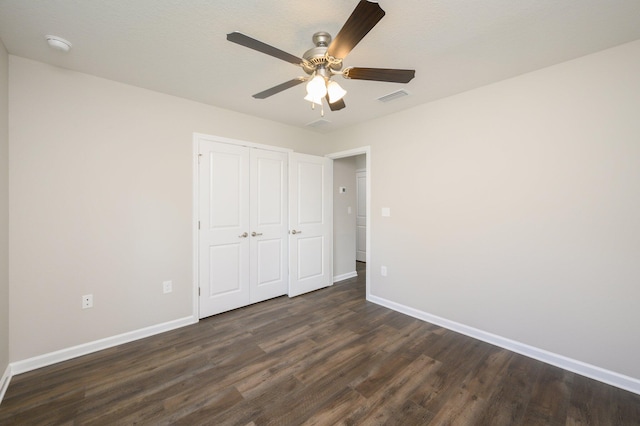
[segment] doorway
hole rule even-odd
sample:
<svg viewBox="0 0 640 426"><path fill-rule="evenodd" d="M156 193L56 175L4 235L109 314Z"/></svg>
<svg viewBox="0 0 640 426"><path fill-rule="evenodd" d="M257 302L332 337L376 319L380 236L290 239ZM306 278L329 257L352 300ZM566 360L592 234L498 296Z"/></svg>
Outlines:
<svg viewBox="0 0 640 426"><path fill-rule="evenodd" d="M371 216L370 212L371 206L371 163L370 146L329 154L326 156L334 160L334 189L333 193L334 207L334 283L356 276L359 269L365 268L366 288L366 299L370 297L371 226L370 228ZM366 173L361 173L362 179L360 189L364 191L361 202L364 212L360 211L360 222L361 242L364 246L360 253L360 262L356 261L358 253L358 231L357 227L358 205L358 183L356 177L356 170Z"/></svg>

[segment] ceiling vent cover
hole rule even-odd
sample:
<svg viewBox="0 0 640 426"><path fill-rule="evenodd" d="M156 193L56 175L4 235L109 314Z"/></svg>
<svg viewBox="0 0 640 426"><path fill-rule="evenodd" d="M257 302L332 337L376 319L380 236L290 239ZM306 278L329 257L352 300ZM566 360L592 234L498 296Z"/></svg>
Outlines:
<svg viewBox="0 0 640 426"><path fill-rule="evenodd" d="M382 102L389 102L409 95L409 94L406 90L402 89L380 97L377 99Z"/></svg>
<svg viewBox="0 0 640 426"><path fill-rule="evenodd" d="M321 118L319 119L306 124L307 127L312 127L316 128L320 127L324 127L330 124L331 122L323 118Z"/></svg>

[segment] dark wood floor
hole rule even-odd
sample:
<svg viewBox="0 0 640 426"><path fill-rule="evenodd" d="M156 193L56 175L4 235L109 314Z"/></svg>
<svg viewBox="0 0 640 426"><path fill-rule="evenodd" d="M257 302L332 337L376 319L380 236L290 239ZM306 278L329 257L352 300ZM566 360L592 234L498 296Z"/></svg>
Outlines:
<svg viewBox="0 0 640 426"><path fill-rule="evenodd" d="M339 283L332 287L292 299L282 297L203 320L197 324L14 377L0 407L0 424L55 424L143 424L226 425L299 424L500 425L640 425L640 397L392 311L364 300L364 271L360 263L360 277Z"/></svg>

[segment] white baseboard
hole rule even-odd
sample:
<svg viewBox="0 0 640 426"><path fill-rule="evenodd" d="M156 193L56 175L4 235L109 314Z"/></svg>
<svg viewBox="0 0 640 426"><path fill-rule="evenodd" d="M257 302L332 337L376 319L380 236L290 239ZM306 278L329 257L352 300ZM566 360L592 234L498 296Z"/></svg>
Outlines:
<svg viewBox="0 0 640 426"><path fill-rule="evenodd" d="M8 388L12 375L11 373L12 371L10 363L6 368L5 371L0 380L0 405L6 392Z"/></svg>
<svg viewBox="0 0 640 426"><path fill-rule="evenodd" d="M608 370L522 343L481 330L434 315L376 296L370 295L367 300L385 307L416 318L468 336L520 354L572 372L602 382L640 395L640 379L638 379Z"/></svg>
<svg viewBox="0 0 640 426"><path fill-rule="evenodd" d="M24 360L11 363L11 374L15 375L23 373L98 351L165 332L185 326L193 324L198 322L198 318L191 316L179 319L110 337L45 354Z"/></svg>
<svg viewBox="0 0 640 426"><path fill-rule="evenodd" d="M333 277L333 283L346 280L355 277L357 277L357 271L354 271L339 275Z"/></svg>

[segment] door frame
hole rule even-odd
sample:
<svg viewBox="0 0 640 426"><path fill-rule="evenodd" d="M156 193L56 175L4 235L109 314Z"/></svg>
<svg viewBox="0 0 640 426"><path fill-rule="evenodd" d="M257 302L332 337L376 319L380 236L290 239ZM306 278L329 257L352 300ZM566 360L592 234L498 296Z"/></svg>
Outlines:
<svg viewBox="0 0 640 426"><path fill-rule="evenodd" d="M371 146L364 146L358 148L327 154L325 156L333 160L365 154L366 156L366 168L367 172L366 179L366 212L367 216L366 221L366 299L370 301L371 291L371 174Z"/></svg>
<svg viewBox="0 0 640 426"><path fill-rule="evenodd" d="M199 307L199 207L199 145L202 140L229 144L234 145L280 152L289 153L293 152L292 149L228 138L194 132L192 144L192 180L193 184L192 199L192 270L193 281L192 302L192 316L199 321L200 316Z"/></svg>
<svg viewBox="0 0 640 426"><path fill-rule="evenodd" d="M363 169L355 169L356 177L356 189L358 188L357 184L359 173L364 173L365 177L365 216L368 212L366 203L367 191L366 186L368 181L367 178L367 168ZM356 205L356 262L358 255L357 253L358 249L358 224L357 220L359 211L358 207L359 200L357 200ZM365 242L365 263L366 261L366 251L367 247ZM367 223L365 218L365 236L366 234L366 228ZM355 195L358 196L359 192Z"/></svg>

